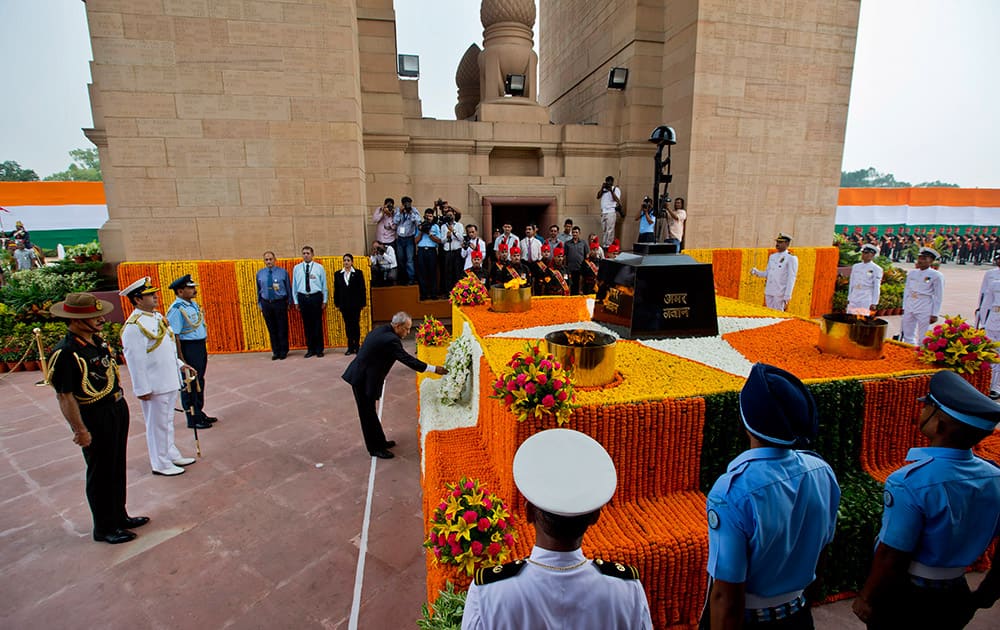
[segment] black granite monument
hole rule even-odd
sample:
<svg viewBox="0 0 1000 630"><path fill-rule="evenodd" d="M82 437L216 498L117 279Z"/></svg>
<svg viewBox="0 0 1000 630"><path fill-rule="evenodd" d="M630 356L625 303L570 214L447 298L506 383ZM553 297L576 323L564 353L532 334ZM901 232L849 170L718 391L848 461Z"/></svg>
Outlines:
<svg viewBox="0 0 1000 630"><path fill-rule="evenodd" d="M698 262L689 256L676 253L676 246L669 244L635 243L635 252L621 254L616 259L602 259L598 273L598 292L592 319L615 331L623 338L662 338L714 336L718 334L713 273L712 264Z"/></svg>

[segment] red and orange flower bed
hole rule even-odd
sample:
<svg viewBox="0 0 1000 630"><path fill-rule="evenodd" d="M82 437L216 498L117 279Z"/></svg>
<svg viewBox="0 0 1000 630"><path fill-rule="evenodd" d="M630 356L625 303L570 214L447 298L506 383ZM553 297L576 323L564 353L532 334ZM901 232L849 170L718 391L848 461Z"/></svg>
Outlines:
<svg viewBox="0 0 1000 630"><path fill-rule="evenodd" d="M707 552L705 493L732 458L746 447L736 401L744 377L690 353L685 358L639 342L623 340L616 345L618 378L605 387L576 389L576 405L566 426L587 433L605 446L616 464L619 484L613 498L584 540L584 553L638 566L657 627L695 627L705 598ZM797 374L811 388L821 413L821 436L815 448L834 466L844 493L841 528L850 533L837 537L824 578L831 596L856 589L867 571L881 504L881 484L888 473L903 464L908 447L921 443L913 422L920 409L915 397L925 393L932 369L918 361L912 348L887 342L881 360L864 361L824 355L815 348L820 330L816 323L720 296L716 302L720 318L757 318L745 327L730 325L731 331L709 341L742 355L747 362L766 361ZM496 400L488 397L501 370L526 343L517 331L527 328L538 339L538 327L589 321L585 298L534 299L532 311L514 316L489 312L488 305L454 309L454 335L468 322L484 352L478 371L479 392L474 426L426 432L424 455L425 530L445 486L466 476L480 479L510 506L519 530L511 557L527 556L535 539L524 518L524 501L514 486L510 465L517 447L534 432L555 427L557 422L529 418L520 422ZM466 586L468 578L429 555L427 561L428 598L433 601L447 581ZM1000 455L1000 440L988 441L980 450L986 456ZM967 377L982 390L989 386L987 370ZM738 257L722 253L719 262L735 267Z"/></svg>

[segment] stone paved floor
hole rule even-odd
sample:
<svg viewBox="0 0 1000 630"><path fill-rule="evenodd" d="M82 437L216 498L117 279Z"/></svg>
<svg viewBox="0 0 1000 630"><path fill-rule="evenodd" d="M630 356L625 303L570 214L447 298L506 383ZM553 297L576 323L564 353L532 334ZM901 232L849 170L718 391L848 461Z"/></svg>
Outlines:
<svg viewBox="0 0 1000 630"><path fill-rule="evenodd" d="M154 477L149 471L142 420L135 399L127 396L133 413L128 452L128 510L153 518L133 542L115 547L90 541L90 520L83 493L83 461L58 410L51 389L33 386L39 373L14 373L0 380L0 399L4 404L0 435L0 627L10 630L64 628L347 628L354 589L359 540L371 460L363 448L350 388L339 378L349 359L339 350L330 350L323 359L303 360L300 351L283 362L271 362L267 354L211 356L208 371L208 411L221 419L213 429L200 432L203 458L178 478ZM412 628L425 597L420 508L419 463L413 373L398 365L388 378L385 417L386 433L398 442L394 461L378 461L359 618L359 628ZM972 313L983 268L946 267L946 311ZM860 628L848 601L815 609L818 629ZM178 445L186 455L194 454L193 439L178 413ZM972 628L1000 628L1000 611L981 612Z"/></svg>

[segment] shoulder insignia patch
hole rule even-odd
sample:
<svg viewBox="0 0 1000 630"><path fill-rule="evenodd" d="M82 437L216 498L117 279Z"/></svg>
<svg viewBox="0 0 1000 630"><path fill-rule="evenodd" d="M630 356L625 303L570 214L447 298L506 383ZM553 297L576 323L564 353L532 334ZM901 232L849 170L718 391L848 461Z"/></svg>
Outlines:
<svg viewBox="0 0 1000 630"><path fill-rule="evenodd" d="M884 503L885 507L892 507L894 500L892 493L888 489L884 491Z"/></svg>
<svg viewBox="0 0 1000 630"><path fill-rule="evenodd" d="M628 580L639 579L639 575L638 571L635 567L621 563L606 561L599 559L595 559L592 564L604 575Z"/></svg>
<svg viewBox="0 0 1000 630"><path fill-rule="evenodd" d="M526 564L524 560L516 560L516 561L490 567L483 567L476 570L474 580L477 585L486 585L516 576L521 572Z"/></svg>
<svg viewBox="0 0 1000 630"><path fill-rule="evenodd" d="M709 509L707 513L707 520L708 524L711 529L716 529L720 526L720 521L718 513L713 509Z"/></svg>

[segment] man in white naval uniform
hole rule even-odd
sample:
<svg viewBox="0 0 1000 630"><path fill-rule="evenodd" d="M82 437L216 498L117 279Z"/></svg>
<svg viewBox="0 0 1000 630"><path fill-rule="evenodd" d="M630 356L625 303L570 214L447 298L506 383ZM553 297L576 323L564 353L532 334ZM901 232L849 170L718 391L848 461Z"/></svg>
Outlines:
<svg viewBox="0 0 1000 630"><path fill-rule="evenodd" d="M467 596L462 623L462 630L535 630L570 627L575 630L640 630L653 628L647 599L635 568L618 563L587 559L581 551L582 539L589 526L597 522L601 509L614 494L616 483L615 464L601 445L585 434L567 429L552 429L537 433L524 441L513 459L513 476L516 485L527 501L527 520L535 527L536 541L529 558L496 567L478 569Z"/></svg>
<svg viewBox="0 0 1000 630"><path fill-rule="evenodd" d="M919 251L915 268L908 272L904 292L901 338L903 342L915 345L921 341L927 329L937 321L942 302L944 285L943 276L939 271L930 268L931 263L938 257L938 253L931 248L923 247Z"/></svg>
<svg viewBox="0 0 1000 630"><path fill-rule="evenodd" d="M869 242L861 247L862 262L853 265L851 270L847 309L848 314L869 315L876 310L880 299L880 287L883 276L883 269L873 262L873 259L878 252L878 248Z"/></svg>
<svg viewBox="0 0 1000 630"><path fill-rule="evenodd" d="M996 267L986 272L980 288L976 323L977 327L985 329L988 337L992 340L996 341L1000 340L1000 251L995 257ZM992 364L992 376L990 388L990 397L994 399L1000 398L1000 364Z"/></svg>
<svg viewBox="0 0 1000 630"><path fill-rule="evenodd" d="M787 251L791 241L791 236L784 233L779 233L775 240L777 252L770 255L766 270L762 271L752 267L751 274L757 277L766 278L765 293L765 303L768 308L784 311L791 299L798 271L798 258Z"/></svg>
<svg viewBox="0 0 1000 630"><path fill-rule="evenodd" d="M182 474L185 466L194 463L196 459L183 456L174 444L174 408L180 386L180 369L193 374L193 369L178 358L174 336L165 318L157 310L159 288L152 286L148 276L130 285L119 294L128 297L135 307L122 329L121 340L132 383L133 392L139 399L146 426L146 440L153 474L169 476Z"/></svg>

